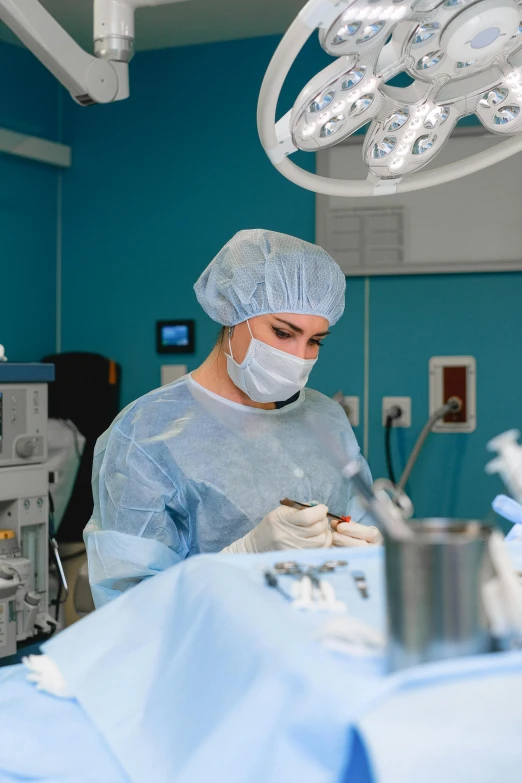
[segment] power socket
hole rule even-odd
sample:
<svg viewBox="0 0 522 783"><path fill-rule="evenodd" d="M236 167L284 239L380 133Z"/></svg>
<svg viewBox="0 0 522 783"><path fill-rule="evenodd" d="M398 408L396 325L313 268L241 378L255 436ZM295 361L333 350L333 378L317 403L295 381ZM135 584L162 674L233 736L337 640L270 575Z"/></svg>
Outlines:
<svg viewBox="0 0 522 783"><path fill-rule="evenodd" d="M402 415L391 423L393 427L401 427L406 428L411 427L411 397L384 397L382 400L382 424L385 428L388 414L391 408L395 406L401 407Z"/></svg>
<svg viewBox="0 0 522 783"><path fill-rule="evenodd" d="M352 427L356 427L360 425L359 397L355 396L344 396L343 401L343 407L347 414L349 420Z"/></svg>
<svg viewBox="0 0 522 783"><path fill-rule="evenodd" d="M447 414L443 419L438 421L432 428L432 432L459 432L470 433L476 429L477 414L476 409L476 362L473 356L437 356L430 359L429 364L430 396L429 405L430 415L451 399L456 398L460 401L461 406L459 411Z"/></svg>

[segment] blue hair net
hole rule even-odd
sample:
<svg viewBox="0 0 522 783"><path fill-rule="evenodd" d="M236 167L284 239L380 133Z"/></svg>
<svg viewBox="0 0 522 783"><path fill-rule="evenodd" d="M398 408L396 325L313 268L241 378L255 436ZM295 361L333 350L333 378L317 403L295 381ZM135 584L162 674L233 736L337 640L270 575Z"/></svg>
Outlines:
<svg viewBox="0 0 522 783"><path fill-rule="evenodd" d="M226 244L209 265L194 286L199 303L210 317L222 325L233 326L256 316L272 313L291 313L321 316L327 319L330 325L335 324L343 314L346 282L340 267L322 248L294 237L276 232L261 229L241 230Z"/></svg>

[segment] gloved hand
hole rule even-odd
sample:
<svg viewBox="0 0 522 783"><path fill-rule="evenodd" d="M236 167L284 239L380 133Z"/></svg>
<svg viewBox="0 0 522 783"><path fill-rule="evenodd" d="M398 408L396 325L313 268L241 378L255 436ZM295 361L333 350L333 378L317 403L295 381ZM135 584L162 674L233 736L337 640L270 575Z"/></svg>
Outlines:
<svg viewBox="0 0 522 783"><path fill-rule="evenodd" d="M331 526L333 531L332 538L332 545L336 547L357 547L382 544L383 538L377 527L364 525L353 521L349 522L342 522L335 520L331 520Z"/></svg>
<svg viewBox="0 0 522 783"><path fill-rule="evenodd" d="M330 547L332 543L332 534L327 516L328 509L323 503L306 509L299 510L284 506L279 506L264 517L256 527L243 537L222 550L226 553L256 553L289 549L312 548L323 548Z"/></svg>

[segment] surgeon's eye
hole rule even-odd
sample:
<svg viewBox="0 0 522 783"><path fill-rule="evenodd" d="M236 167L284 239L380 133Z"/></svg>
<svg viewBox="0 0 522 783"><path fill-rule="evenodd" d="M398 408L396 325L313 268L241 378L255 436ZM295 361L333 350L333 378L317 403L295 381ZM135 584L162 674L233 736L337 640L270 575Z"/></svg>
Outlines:
<svg viewBox="0 0 522 783"><path fill-rule="evenodd" d="M272 327L274 331L274 332L279 339L290 339L293 335L289 333L275 327Z"/></svg>
<svg viewBox="0 0 522 783"><path fill-rule="evenodd" d="M322 342L321 343L321 339L312 338L309 340L309 344L312 345L320 347L321 347L325 344Z"/></svg>

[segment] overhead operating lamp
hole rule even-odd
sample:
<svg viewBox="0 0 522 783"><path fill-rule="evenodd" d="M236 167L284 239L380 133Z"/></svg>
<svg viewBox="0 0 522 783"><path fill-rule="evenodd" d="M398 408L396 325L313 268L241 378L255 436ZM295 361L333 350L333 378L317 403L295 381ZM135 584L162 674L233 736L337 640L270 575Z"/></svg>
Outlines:
<svg viewBox="0 0 522 783"><path fill-rule="evenodd" d="M498 162L522 150L522 6L512 0L311 0L297 16L278 46L264 78L258 102L258 131L265 151L280 173L300 186L327 195L359 197L412 191L454 180ZM317 152L341 142L367 125L362 154L369 173L367 180L343 180L319 176L302 169L288 158L298 150ZM510 138L483 152L428 171L419 171L437 156L461 117L474 114L488 132ZM298 53L316 29L321 47L336 59L307 83L288 113L276 122L276 107L283 83ZM406 87L392 86L390 80L408 82Z"/></svg>
<svg viewBox="0 0 522 783"><path fill-rule="evenodd" d="M165 5L184 0L94 0L94 56L84 51L37 0L0 0L0 18L71 94L76 101L84 106L121 100L129 96L128 64L134 54L134 12L137 7Z"/></svg>

